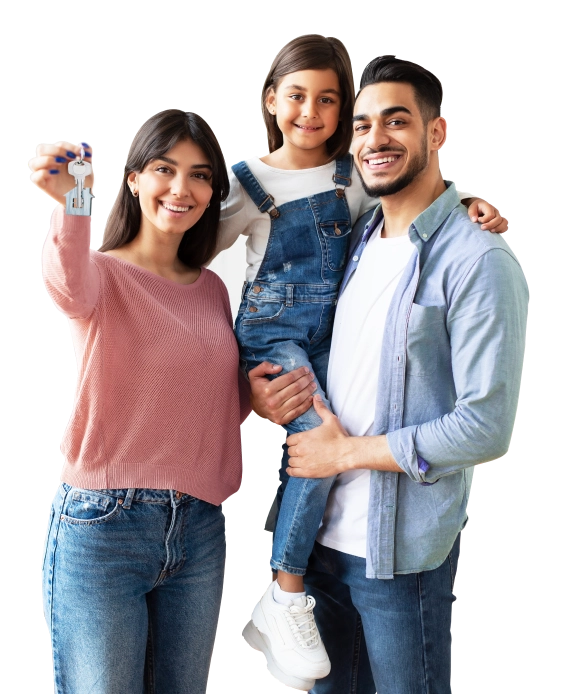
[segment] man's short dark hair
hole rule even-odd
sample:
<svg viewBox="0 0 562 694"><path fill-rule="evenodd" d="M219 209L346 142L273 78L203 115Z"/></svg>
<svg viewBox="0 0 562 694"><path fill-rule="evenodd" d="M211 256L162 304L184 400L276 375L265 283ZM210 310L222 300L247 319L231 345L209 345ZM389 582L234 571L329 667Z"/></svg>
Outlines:
<svg viewBox="0 0 562 694"><path fill-rule="evenodd" d="M392 55L378 56L368 64L363 72L360 83L360 91L369 85L384 82L402 82L412 85L420 112L425 123L434 118L439 117L443 93L442 86L438 78L422 67L414 63L399 59Z"/></svg>

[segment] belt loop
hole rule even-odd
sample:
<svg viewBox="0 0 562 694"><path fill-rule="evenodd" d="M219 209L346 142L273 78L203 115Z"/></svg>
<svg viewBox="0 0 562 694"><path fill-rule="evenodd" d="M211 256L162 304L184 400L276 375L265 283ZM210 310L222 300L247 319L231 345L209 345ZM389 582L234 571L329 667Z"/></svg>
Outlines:
<svg viewBox="0 0 562 694"><path fill-rule="evenodd" d="M286 287L286 302L285 302L287 307L292 307L293 305L293 293L294 285L290 284L287 284Z"/></svg>
<svg viewBox="0 0 562 694"><path fill-rule="evenodd" d="M130 509L134 496L135 492L135 488L129 488L125 497L125 499L123 503L122 508L126 509Z"/></svg>
<svg viewBox="0 0 562 694"><path fill-rule="evenodd" d="M250 283L248 281L244 281L242 288L241 298L241 302L244 301L245 297L246 291Z"/></svg>

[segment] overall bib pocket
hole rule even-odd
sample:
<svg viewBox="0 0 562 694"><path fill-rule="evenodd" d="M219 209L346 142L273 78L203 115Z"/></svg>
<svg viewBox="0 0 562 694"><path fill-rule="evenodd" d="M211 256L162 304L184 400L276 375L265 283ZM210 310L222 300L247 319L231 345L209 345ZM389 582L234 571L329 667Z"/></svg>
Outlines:
<svg viewBox="0 0 562 694"><path fill-rule="evenodd" d="M322 240L325 248L328 267L334 271L340 271L344 269L347 257L349 235L352 229L351 224L347 221L346 220L334 221L322 222L319 224L322 236Z"/></svg>

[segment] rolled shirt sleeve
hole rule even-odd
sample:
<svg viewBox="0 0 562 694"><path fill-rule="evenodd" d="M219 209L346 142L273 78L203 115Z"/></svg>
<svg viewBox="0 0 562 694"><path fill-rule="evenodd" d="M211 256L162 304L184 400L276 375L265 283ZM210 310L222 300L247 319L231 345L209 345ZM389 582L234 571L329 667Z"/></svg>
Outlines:
<svg viewBox="0 0 562 694"><path fill-rule="evenodd" d="M457 398L454 410L428 422L395 430L387 434L388 444L397 463L412 480L421 483L433 483L443 476L455 473L465 468L503 456L508 450L514 423L519 392L524 351L528 290L521 268L513 256L503 248L492 248L479 257L454 292L448 309L446 325L450 338L452 368Z"/></svg>

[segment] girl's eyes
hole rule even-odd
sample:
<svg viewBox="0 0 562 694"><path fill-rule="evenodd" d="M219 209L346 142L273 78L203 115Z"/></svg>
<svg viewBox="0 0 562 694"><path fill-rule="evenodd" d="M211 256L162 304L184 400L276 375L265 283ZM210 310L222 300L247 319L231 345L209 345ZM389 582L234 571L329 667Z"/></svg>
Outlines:
<svg viewBox="0 0 562 694"><path fill-rule="evenodd" d="M164 166L158 166L155 170L155 171L163 173L171 173L171 171L168 167Z"/></svg>
<svg viewBox="0 0 562 694"><path fill-rule="evenodd" d="M328 104L335 103L335 100L329 97L320 97L319 102L323 104ZM304 96L299 94L293 94L288 97L293 100L298 101L304 100Z"/></svg>

